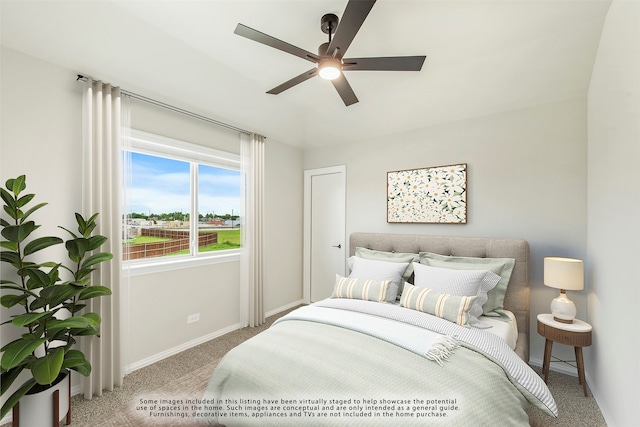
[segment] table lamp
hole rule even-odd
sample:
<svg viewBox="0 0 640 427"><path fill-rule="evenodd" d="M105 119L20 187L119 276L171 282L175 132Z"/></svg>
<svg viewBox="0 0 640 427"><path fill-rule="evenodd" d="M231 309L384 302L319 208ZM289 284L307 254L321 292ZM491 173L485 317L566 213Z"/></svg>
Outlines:
<svg viewBox="0 0 640 427"><path fill-rule="evenodd" d="M582 260L570 258L554 257L544 257L544 284L547 286L560 289L560 295L551 301L551 312L554 316L554 320L565 323L573 323L576 313L576 308L574 303L566 296L566 290L582 290L584 287L584 264Z"/></svg>

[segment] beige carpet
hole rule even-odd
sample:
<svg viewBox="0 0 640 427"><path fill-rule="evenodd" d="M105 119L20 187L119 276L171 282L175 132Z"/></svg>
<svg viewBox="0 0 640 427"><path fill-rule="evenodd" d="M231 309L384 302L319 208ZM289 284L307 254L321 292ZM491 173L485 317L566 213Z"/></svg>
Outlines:
<svg viewBox="0 0 640 427"><path fill-rule="evenodd" d="M208 380L220 359L216 360L177 379L170 384L155 391L138 394L127 404L121 406L111 413L99 418L94 418L82 425L96 427L176 426L186 426L198 424L192 416L193 410L193 405L187 402L202 398ZM170 402L178 400L183 402L178 404L179 410L169 409L170 403L163 403L167 409L153 411L153 414L170 415L166 417L158 416L151 416L151 404L144 405L140 402L152 400ZM178 416L169 416L176 413L186 414L186 417ZM146 411L140 406L147 406Z"/></svg>
<svg viewBox="0 0 640 427"><path fill-rule="evenodd" d="M559 416L555 419L547 415L533 406L526 410L529 416L530 426L535 427L606 427L607 425L595 399L589 390L588 396L585 398L582 386L580 385L577 377L563 374L550 370L548 382L548 386L556 401L558 408ZM538 374L542 375L540 367L532 367Z"/></svg>

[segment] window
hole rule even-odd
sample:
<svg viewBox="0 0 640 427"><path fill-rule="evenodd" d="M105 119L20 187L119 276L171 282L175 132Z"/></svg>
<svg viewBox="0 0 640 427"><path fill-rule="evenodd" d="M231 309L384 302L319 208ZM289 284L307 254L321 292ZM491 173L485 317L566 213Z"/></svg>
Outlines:
<svg viewBox="0 0 640 427"><path fill-rule="evenodd" d="M132 130L131 143L123 152L125 193L123 223L123 260L130 263L168 262L191 260L197 257L210 257L239 252L241 231L240 213L241 205L240 155L225 152L156 135Z"/></svg>

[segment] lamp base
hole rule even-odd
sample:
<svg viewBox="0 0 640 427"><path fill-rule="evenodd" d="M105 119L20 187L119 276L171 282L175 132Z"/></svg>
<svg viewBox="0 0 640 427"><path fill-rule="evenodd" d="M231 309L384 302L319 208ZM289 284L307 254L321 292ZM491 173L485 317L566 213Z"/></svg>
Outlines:
<svg viewBox="0 0 640 427"><path fill-rule="evenodd" d="M568 320L559 318L555 316L552 318L556 321L563 323L570 324L574 323L573 320L573 319Z"/></svg>
<svg viewBox="0 0 640 427"><path fill-rule="evenodd" d="M574 303L568 298L564 289L561 289L561 292L559 296L551 301L550 309L553 316L554 320L564 323L568 324L572 323L577 311Z"/></svg>

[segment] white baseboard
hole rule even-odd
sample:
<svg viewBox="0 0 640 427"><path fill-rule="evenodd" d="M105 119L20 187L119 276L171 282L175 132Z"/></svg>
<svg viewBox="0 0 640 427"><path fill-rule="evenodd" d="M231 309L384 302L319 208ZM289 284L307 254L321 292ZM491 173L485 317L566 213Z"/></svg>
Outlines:
<svg viewBox="0 0 640 427"><path fill-rule="evenodd" d="M277 314L289 309L305 304L304 300L300 300L296 301L281 307L277 308L266 313L265 312L265 317L269 317L273 315Z"/></svg>
<svg viewBox="0 0 640 427"><path fill-rule="evenodd" d="M126 366L125 367L125 375L164 359L223 335L241 328L241 324L238 323L195 339L152 356ZM299 300L265 313L265 316L268 317L297 306L303 304L303 300Z"/></svg>
<svg viewBox="0 0 640 427"><path fill-rule="evenodd" d="M164 359L201 344L223 335L241 328L241 325L238 323L195 339L174 347L152 356L126 366L125 367L125 375Z"/></svg>
<svg viewBox="0 0 640 427"><path fill-rule="evenodd" d="M565 363L556 362L550 364L550 370L564 374L576 377L578 376L577 369ZM529 364L539 367L542 367L543 363L543 360L535 358L529 358Z"/></svg>
<svg viewBox="0 0 640 427"><path fill-rule="evenodd" d="M599 398L599 390L591 386L592 381L588 372L585 372L585 380L605 420L608 425L612 425L611 418L608 413L607 409L600 404L601 400ZM550 370L561 373L577 377L577 369L570 366L571 365L556 363L554 367L553 363L550 366ZM529 363L531 365L541 367L543 363L541 359L530 358Z"/></svg>
<svg viewBox="0 0 640 427"><path fill-rule="evenodd" d="M600 402L601 402L599 390L595 387L591 387L592 381L587 371L585 374L585 378L591 392L608 426L613 426L614 424L612 417L608 414L608 408L603 406Z"/></svg>

